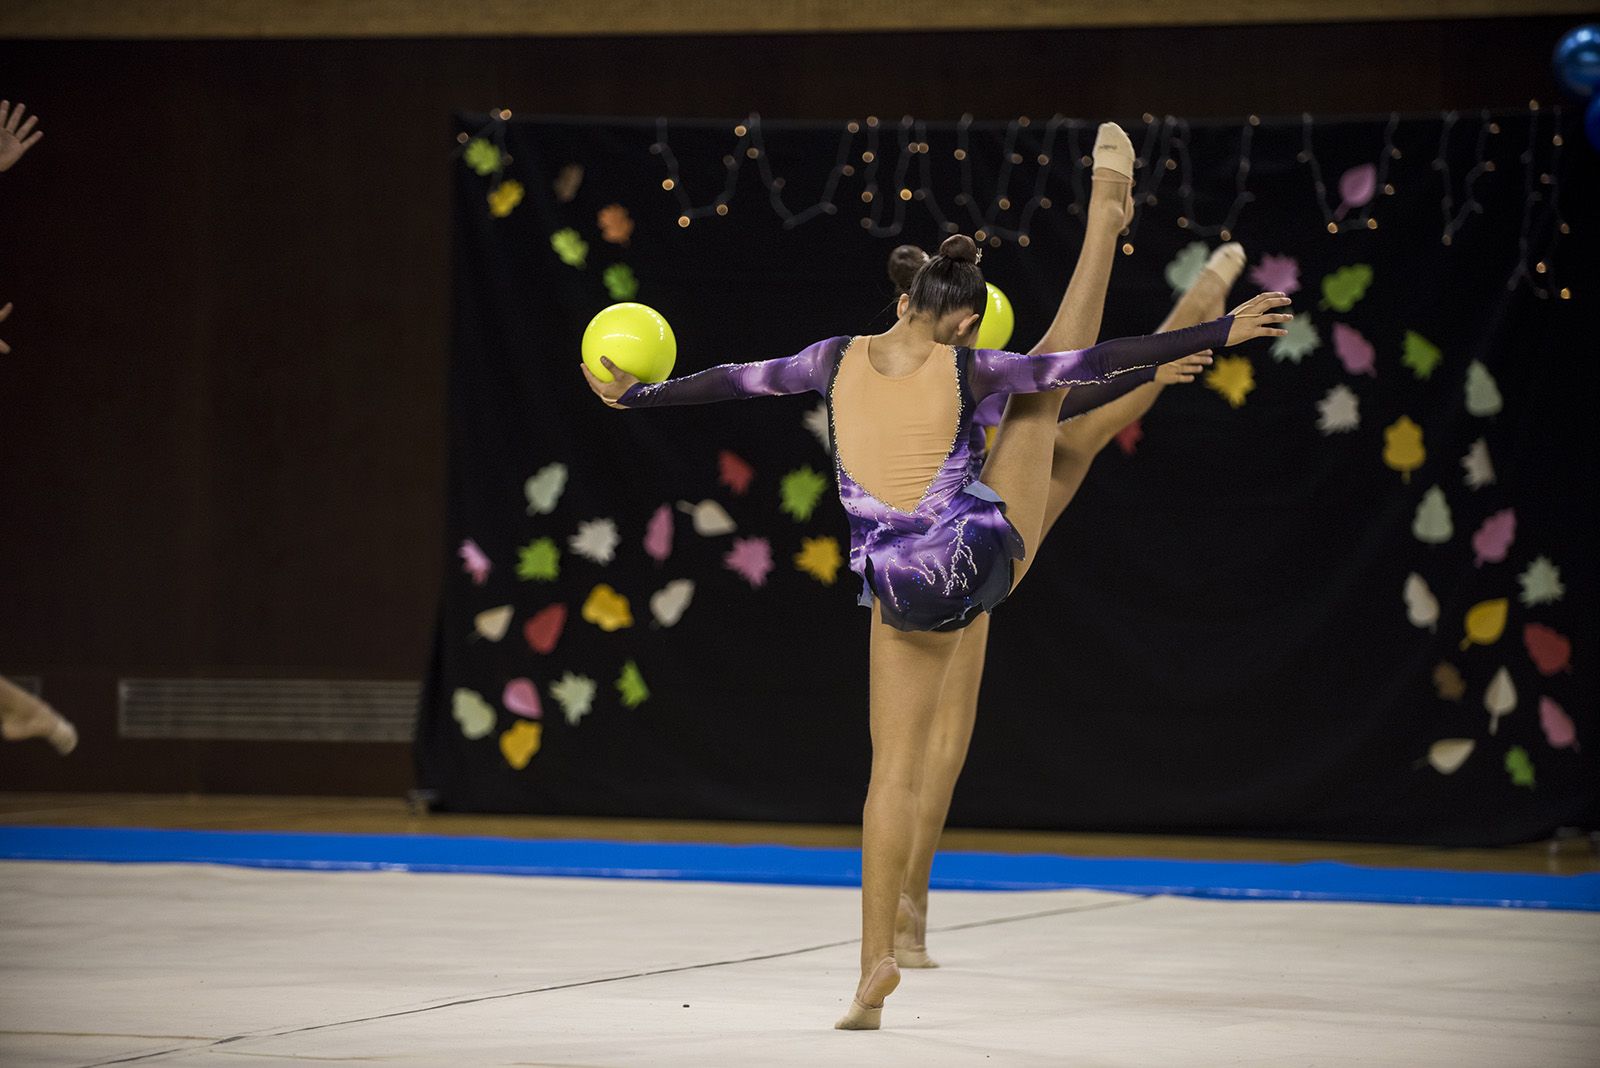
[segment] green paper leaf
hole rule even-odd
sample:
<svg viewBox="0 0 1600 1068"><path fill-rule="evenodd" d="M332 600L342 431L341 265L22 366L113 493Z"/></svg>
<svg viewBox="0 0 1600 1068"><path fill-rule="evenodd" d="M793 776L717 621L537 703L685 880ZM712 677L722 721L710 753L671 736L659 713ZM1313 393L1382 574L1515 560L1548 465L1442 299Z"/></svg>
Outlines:
<svg viewBox="0 0 1600 1068"><path fill-rule="evenodd" d="M552 234L550 240L551 247L562 261L569 266L580 269L585 267L589 247L577 231L571 228L565 228Z"/></svg>
<svg viewBox="0 0 1600 1068"><path fill-rule="evenodd" d="M560 551L552 538L542 537L520 548L516 574L524 580L553 581L559 576Z"/></svg>
<svg viewBox="0 0 1600 1068"><path fill-rule="evenodd" d="M636 277L630 266L624 263L616 263L607 267L602 275L603 282L611 298L615 301L631 301L638 294L639 284Z"/></svg>
<svg viewBox="0 0 1600 1068"><path fill-rule="evenodd" d="M1507 752L1504 763L1514 785L1521 786L1533 789L1535 785L1534 769L1527 752L1521 745L1513 747Z"/></svg>
<svg viewBox="0 0 1600 1068"><path fill-rule="evenodd" d="M827 484L826 477L808 466L792 471L785 475L780 484L781 510L796 520L802 522L809 520Z"/></svg>
<svg viewBox="0 0 1600 1068"><path fill-rule="evenodd" d="M1363 296L1373 280L1373 268L1367 264L1354 264L1341 268L1322 280L1323 306L1342 312L1349 312Z"/></svg>
<svg viewBox="0 0 1600 1068"><path fill-rule="evenodd" d="M650 693L635 662L627 661L615 683L623 705L628 708L636 708L650 697Z"/></svg>
<svg viewBox="0 0 1600 1068"><path fill-rule="evenodd" d="M1404 334L1402 364L1411 369L1418 380L1428 380L1442 358L1442 353L1439 348L1418 333L1409 330Z"/></svg>
<svg viewBox="0 0 1600 1068"><path fill-rule="evenodd" d="M465 147L462 158L465 164L477 174L485 177L500 170L502 165L500 150L487 140L481 137L470 140Z"/></svg>

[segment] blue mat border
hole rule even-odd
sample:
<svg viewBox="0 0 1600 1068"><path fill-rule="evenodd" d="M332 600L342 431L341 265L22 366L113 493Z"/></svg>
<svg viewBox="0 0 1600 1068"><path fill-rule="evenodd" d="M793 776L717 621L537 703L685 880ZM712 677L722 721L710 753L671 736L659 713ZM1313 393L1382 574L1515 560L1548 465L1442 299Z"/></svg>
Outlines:
<svg viewBox="0 0 1600 1068"><path fill-rule="evenodd" d="M833 886L860 885L860 853L853 849L777 846L440 836L201 831L134 828L31 827L0 826L0 859L118 863L199 863L261 868L325 871L391 871L528 876L594 877ZM933 888L996 891L1083 889L1133 894L1229 899L1334 901L1476 907L1507 907L1600 912L1600 873L1561 875L1367 867L1327 861L1298 863L1070 857L1057 855L945 852L936 857Z"/></svg>

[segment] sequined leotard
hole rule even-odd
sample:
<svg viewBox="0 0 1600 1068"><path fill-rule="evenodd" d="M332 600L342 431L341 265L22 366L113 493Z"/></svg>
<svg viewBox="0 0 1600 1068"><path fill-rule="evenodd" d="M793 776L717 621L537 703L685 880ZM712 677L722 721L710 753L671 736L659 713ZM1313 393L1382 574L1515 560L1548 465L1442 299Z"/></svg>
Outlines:
<svg viewBox="0 0 1600 1068"><path fill-rule="evenodd" d="M922 369L897 380L871 370L853 337L839 337L815 343L793 356L761 362L723 365L666 382L633 386L619 400L625 408L704 403L739 398L818 392L827 399L834 428L836 477L851 531L850 565L863 582L860 604L878 598L884 620L903 630L959 629L1004 600L1011 588L1013 560L1023 559L1026 546L1004 514L1004 501L978 478L984 435L974 416L985 402L1002 405L1007 395L1088 386L1091 403L1074 405L1074 414L1152 379L1159 364L1205 349L1225 346L1232 316L1182 330L1105 342L1087 349L1034 355L937 345ZM956 395L938 409L948 418L948 453L928 460L926 410L900 411L883 402L898 390L928 390L923 370L948 382ZM894 500L891 504L864 487L863 482ZM924 486L919 498L904 487Z"/></svg>

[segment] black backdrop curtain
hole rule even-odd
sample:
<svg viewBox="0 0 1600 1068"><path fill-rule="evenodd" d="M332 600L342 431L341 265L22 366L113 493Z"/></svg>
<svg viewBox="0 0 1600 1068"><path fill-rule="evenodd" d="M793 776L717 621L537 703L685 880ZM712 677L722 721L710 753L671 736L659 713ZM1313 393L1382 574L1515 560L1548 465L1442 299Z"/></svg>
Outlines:
<svg viewBox="0 0 1600 1068"><path fill-rule="evenodd" d="M1209 246L1237 238L1273 288L1298 279L1297 307L1316 334L1284 349L1254 342L1206 383L1167 389L1139 428L1105 450L1021 589L996 614L974 745L951 812L958 825L1223 832L1449 843L1507 843L1595 817L1596 343L1578 309L1593 309L1593 154L1552 110L1394 120L1187 123L1168 119L1128 126L1142 159L1139 220L1115 268L1102 337L1150 331ZM1092 123L570 121L491 114L458 117L448 574L416 747L420 781L450 810L842 822L858 820L868 768L865 612L848 569L827 584L829 542L848 543L831 483L811 511L806 488L832 472L808 396L630 413L602 408L577 374L580 336L592 314L633 290L676 329L679 375L717 363L785 356L822 337L884 329L892 319L884 261L896 243L938 244L947 221L987 239L984 271L1016 305L1015 349L1032 345L1053 315L1081 239Z"/></svg>

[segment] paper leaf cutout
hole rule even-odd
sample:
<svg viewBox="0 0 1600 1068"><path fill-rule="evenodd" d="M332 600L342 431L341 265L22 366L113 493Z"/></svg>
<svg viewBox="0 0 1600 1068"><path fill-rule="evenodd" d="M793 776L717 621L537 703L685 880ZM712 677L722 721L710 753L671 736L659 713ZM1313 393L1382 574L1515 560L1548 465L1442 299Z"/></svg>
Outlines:
<svg viewBox="0 0 1600 1068"><path fill-rule="evenodd" d="M1408 621L1415 627L1436 630L1440 612L1438 601L1429 588L1425 580L1415 571L1408 575L1403 588L1403 598L1407 608Z"/></svg>
<svg viewBox="0 0 1600 1068"><path fill-rule="evenodd" d="M1475 441L1461 461L1464 472L1464 481L1469 488L1476 490L1495 483L1496 477L1485 439L1481 438Z"/></svg>
<svg viewBox="0 0 1600 1068"><path fill-rule="evenodd" d="M546 465L524 483L524 493L528 502L527 515L550 514L555 510L568 480L568 468L563 464L558 462Z"/></svg>
<svg viewBox="0 0 1600 1068"><path fill-rule="evenodd" d="M1485 519L1471 541L1476 556L1475 565L1481 567L1485 562L1498 563L1504 560L1515 537L1516 521L1514 509L1507 508L1493 514Z"/></svg>
<svg viewBox="0 0 1600 1068"><path fill-rule="evenodd" d="M542 738L542 725L538 723L521 721L512 724L510 728L499 737L499 748L508 765L515 770L522 770L526 768L534 755L539 751Z"/></svg>
<svg viewBox="0 0 1600 1068"><path fill-rule="evenodd" d="M474 628L477 634L490 641L498 642L505 636L514 612L513 607L508 604L489 609L479 613L474 618Z"/></svg>
<svg viewBox="0 0 1600 1068"><path fill-rule="evenodd" d="M601 209L597 214L597 225L601 232L602 237L606 242L625 246L629 243L635 228L635 224L628 209L620 204L613 203Z"/></svg>
<svg viewBox="0 0 1600 1068"><path fill-rule="evenodd" d="M1412 527L1413 536L1427 544L1442 544L1449 541L1453 535L1453 525L1450 508L1442 489L1436 485L1430 488L1424 495L1416 511Z"/></svg>
<svg viewBox="0 0 1600 1068"><path fill-rule="evenodd" d="M1466 408L1471 415L1479 417L1493 416L1502 410L1503 402L1497 383L1485 365L1474 359L1469 365L1465 384L1466 398Z"/></svg>
<svg viewBox="0 0 1600 1068"><path fill-rule="evenodd" d="M1317 406L1319 412L1318 429L1325 435L1340 432L1348 432L1357 429L1360 423L1358 396L1345 385L1340 384L1331 388Z"/></svg>
<svg viewBox="0 0 1600 1068"><path fill-rule="evenodd" d="M753 537L749 538L735 538L732 549L723 557L725 566L741 576L755 589L765 585L767 576L773 568L770 544L766 538Z"/></svg>
<svg viewBox="0 0 1600 1068"><path fill-rule="evenodd" d="M553 651L563 633L568 614L567 606L561 602L546 606L536 613L524 624L524 636L527 643L533 651L542 655L547 655Z"/></svg>
<svg viewBox="0 0 1600 1068"><path fill-rule="evenodd" d="M1488 646L1498 641L1503 634L1508 612L1508 600L1503 598L1479 602L1467 611L1465 618L1465 635L1459 646L1464 651L1473 644Z"/></svg>
<svg viewBox="0 0 1600 1068"><path fill-rule="evenodd" d="M571 267L584 269L590 247L577 231L571 228L564 228L553 233L550 238L551 248L562 262Z"/></svg>
<svg viewBox="0 0 1600 1068"><path fill-rule="evenodd" d="M606 565L613 561L620 538L615 522L608 518L598 518L580 523L577 532L568 538L568 547L574 553L597 564Z"/></svg>
<svg viewBox="0 0 1600 1068"><path fill-rule="evenodd" d="M603 583L594 586L581 608L581 617L607 633L633 626L634 621L628 599L608 585Z"/></svg>
<svg viewBox="0 0 1600 1068"><path fill-rule="evenodd" d="M473 539L465 539L457 552L463 562L463 570L470 575L474 584L480 586L484 585L492 569L492 563Z"/></svg>
<svg viewBox="0 0 1600 1068"><path fill-rule="evenodd" d="M1297 292L1301 289L1299 264L1293 256L1267 254L1262 257L1261 263L1251 269L1250 280L1264 292L1281 292L1287 295Z"/></svg>
<svg viewBox="0 0 1600 1068"><path fill-rule="evenodd" d="M1361 300L1373 279L1373 267L1364 263L1344 266L1322 280L1323 305L1340 312L1348 312Z"/></svg>
<svg viewBox="0 0 1600 1068"><path fill-rule="evenodd" d="M501 169L502 159L500 150L486 139L480 137L469 140L465 147L462 158L466 166L480 176L485 177Z"/></svg>
<svg viewBox="0 0 1600 1068"><path fill-rule="evenodd" d="M569 671L549 687L550 695L562 708L566 723L570 726L577 726L582 718L590 712L597 688L596 681L587 676L575 674Z"/></svg>
<svg viewBox="0 0 1600 1068"><path fill-rule="evenodd" d="M1350 209L1363 207L1371 201L1376 191L1376 166L1370 162L1350 168L1342 175L1339 182L1339 190L1342 202L1334 212L1334 219L1341 221Z"/></svg>
<svg viewBox="0 0 1600 1068"><path fill-rule="evenodd" d="M670 581L660 590L651 596L649 604L652 615L657 624L662 627L673 627L682 617L691 602L695 588L694 581L685 578Z"/></svg>
<svg viewBox="0 0 1600 1068"><path fill-rule="evenodd" d="M614 684L620 695L621 703L627 708L636 708L650 697L650 692L635 662L630 659L625 664Z"/></svg>
<svg viewBox="0 0 1600 1068"><path fill-rule="evenodd" d="M822 402L808 412L803 418L803 425L818 440L825 452L832 454L831 430L826 402Z"/></svg>
<svg viewBox="0 0 1600 1068"><path fill-rule="evenodd" d="M1142 420L1135 419L1116 434L1115 439L1120 449L1128 456L1134 455L1137 444L1143 439Z"/></svg>
<svg viewBox="0 0 1600 1068"><path fill-rule="evenodd" d="M489 192L487 198L491 215L500 218L507 217L522 200L524 196L524 188L521 183L514 180L506 180Z"/></svg>
<svg viewBox="0 0 1600 1068"><path fill-rule="evenodd" d="M612 301L631 301L638 295L639 283L635 274L630 266L624 263L614 263L605 268L602 274L602 281Z"/></svg>
<svg viewBox="0 0 1600 1068"><path fill-rule="evenodd" d="M721 450L718 456L719 482L737 496L742 496L747 492L755 474L754 469L744 460L736 454L728 450Z"/></svg>
<svg viewBox="0 0 1600 1068"><path fill-rule="evenodd" d="M1547 677L1563 671L1570 672L1572 647L1569 639L1551 628L1539 623L1527 623L1523 632L1524 644L1539 673Z"/></svg>
<svg viewBox="0 0 1600 1068"><path fill-rule="evenodd" d="M543 581L554 581L559 575L560 550L550 537L541 537L520 548L518 562L516 570L518 577L524 580Z"/></svg>
<svg viewBox="0 0 1600 1068"><path fill-rule="evenodd" d="M671 554L675 530L673 513L670 505L664 504L656 509L647 523L643 546L647 555L659 564L665 562Z"/></svg>
<svg viewBox="0 0 1600 1068"><path fill-rule="evenodd" d="M542 707L538 693L530 679L524 677L511 680L506 684L502 696L502 703L507 710L517 715L532 719L539 719L542 715Z"/></svg>
<svg viewBox="0 0 1600 1068"><path fill-rule="evenodd" d="M802 538L802 550L793 557L796 567L825 585L832 586L843 563L843 557L837 539L832 537Z"/></svg>
<svg viewBox="0 0 1600 1068"><path fill-rule="evenodd" d="M453 692L452 707L452 716L458 722L462 735L469 740L479 740L493 731L496 719L495 712L480 694L469 689L459 688Z"/></svg>
<svg viewBox="0 0 1600 1068"><path fill-rule="evenodd" d="M562 167L551 185L559 203L569 203L575 199L584 178L584 168L580 165L573 163Z"/></svg>
<svg viewBox="0 0 1600 1068"><path fill-rule="evenodd" d="M1345 323L1337 322L1332 326L1332 340L1336 355L1348 374L1364 374L1376 377L1375 360L1375 347L1359 332Z"/></svg>
<svg viewBox="0 0 1600 1068"><path fill-rule="evenodd" d="M691 515L694 531L701 536L712 537L731 533L738 528L731 517L720 503L714 500L707 499L695 504L685 501L678 502L678 510Z"/></svg>
<svg viewBox="0 0 1600 1068"><path fill-rule="evenodd" d="M1523 605L1530 607L1560 601L1564 595L1565 589L1561 581L1559 568L1544 556L1539 556L1518 576L1522 589L1519 599Z"/></svg>
<svg viewBox="0 0 1600 1068"><path fill-rule="evenodd" d="M1205 385L1225 398L1231 407L1236 408L1243 406L1246 395L1254 390L1253 367L1247 356L1220 356L1204 376Z"/></svg>
<svg viewBox="0 0 1600 1068"><path fill-rule="evenodd" d="M1514 785L1526 787L1530 789L1535 788L1535 778L1534 769L1528 754L1521 745L1511 747L1505 758L1505 767Z"/></svg>
<svg viewBox="0 0 1600 1068"><path fill-rule="evenodd" d="M1509 673L1505 667L1501 667L1496 672L1485 691L1484 706L1490 714L1489 734L1494 736L1497 732L1499 720L1514 711L1517 706L1517 693Z"/></svg>
<svg viewBox="0 0 1600 1068"><path fill-rule="evenodd" d="M1465 682L1455 664L1442 660L1434 669L1433 680L1437 694L1443 700L1458 702L1463 698L1466 688Z"/></svg>
<svg viewBox="0 0 1600 1068"><path fill-rule="evenodd" d="M1287 334L1274 339L1270 352L1273 358L1281 362L1287 360L1298 364L1302 358L1320 346L1321 339L1308 313L1302 311L1295 313L1294 318L1286 325Z"/></svg>
<svg viewBox="0 0 1600 1068"><path fill-rule="evenodd" d="M1460 768L1475 749L1475 741L1471 739L1452 738L1439 740L1430 747L1428 761L1433 768L1441 774L1452 774Z"/></svg>
<svg viewBox="0 0 1600 1068"><path fill-rule="evenodd" d="M1422 428L1407 416L1403 415L1384 430L1385 444L1383 458L1386 465L1402 474L1403 481L1409 483L1410 473L1421 466L1426 456L1423 440Z"/></svg>
<svg viewBox="0 0 1600 1068"><path fill-rule="evenodd" d="M793 470L784 476L780 484L780 510L789 515L799 523L810 519L816 506L827 486L827 477L808 466Z"/></svg>
<svg viewBox="0 0 1600 1068"><path fill-rule="evenodd" d="M1570 717L1558 703L1548 696L1542 696L1540 702L1540 723L1548 743L1554 748L1560 749L1569 748L1578 749L1575 732L1575 725Z"/></svg>
<svg viewBox="0 0 1600 1068"><path fill-rule="evenodd" d="M1192 287L1207 263L1210 253L1206 244L1202 241L1195 241L1182 248L1165 269L1165 278L1175 295L1183 293Z"/></svg>
<svg viewBox="0 0 1600 1068"><path fill-rule="evenodd" d="M1442 358L1442 353L1438 347L1416 332L1408 330L1404 335L1401 363L1412 371L1417 380L1428 380Z"/></svg>

